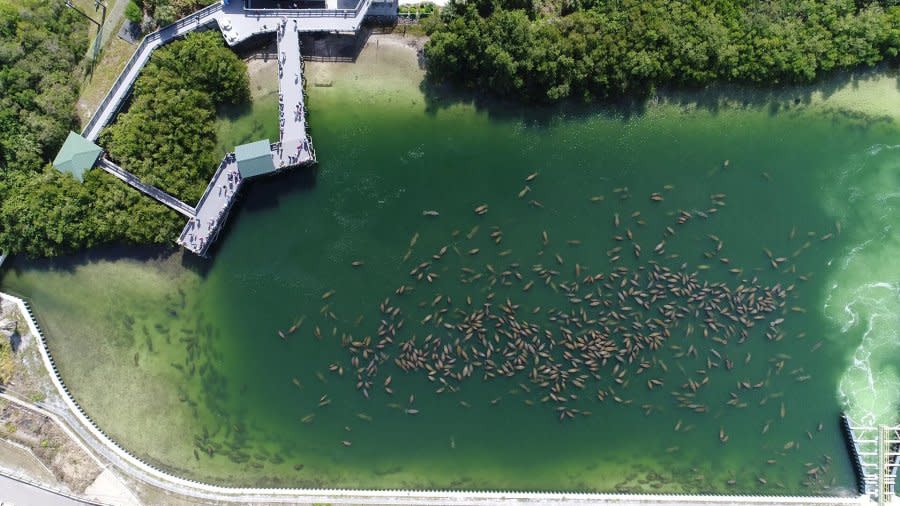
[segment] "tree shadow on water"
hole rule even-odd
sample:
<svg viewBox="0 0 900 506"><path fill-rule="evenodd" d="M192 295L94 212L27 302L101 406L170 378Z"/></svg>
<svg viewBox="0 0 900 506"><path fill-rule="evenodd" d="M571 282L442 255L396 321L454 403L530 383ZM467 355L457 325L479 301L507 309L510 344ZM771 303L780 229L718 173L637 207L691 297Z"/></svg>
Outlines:
<svg viewBox="0 0 900 506"><path fill-rule="evenodd" d="M819 97L826 99L846 88L858 89L861 84L886 77L894 79L900 90L900 66L896 62L881 64L871 68L835 71L821 77L811 84L717 83L703 87L669 86L658 88L647 95L614 97L591 102L569 99L556 103L528 103L509 98L500 97L478 90L471 90L427 78L419 85L426 102L426 113L434 115L443 110L462 105L474 107L477 111L486 113L491 119L521 121L530 126L543 127L561 119L577 119L600 115L625 121L638 118L660 105L672 105L689 110L698 110L716 114L724 110L765 110L771 115L810 105ZM868 119L889 120L886 116Z"/></svg>
<svg viewBox="0 0 900 506"><path fill-rule="evenodd" d="M529 126L545 127L561 119L571 119L584 118L599 114L624 120L639 116L647 112L648 98L639 98L623 97L601 103L597 102L589 103L573 100L567 100L556 103L527 103L510 98L505 98L479 91L465 89L448 83L442 83L426 78L420 83L420 89L425 98L426 114L435 115L440 111L459 106L469 106L495 120L520 121Z"/></svg>
<svg viewBox="0 0 900 506"><path fill-rule="evenodd" d="M73 273L76 269L88 265L103 262L112 262L124 259L128 259L142 262L163 261L172 255L175 250L174 245L139 245L119 243L89 249L72 254L50 258L29 258L24 255L17 255L7 260L3 270L20 275L25 270L37 269L42 271Z"/></svg>

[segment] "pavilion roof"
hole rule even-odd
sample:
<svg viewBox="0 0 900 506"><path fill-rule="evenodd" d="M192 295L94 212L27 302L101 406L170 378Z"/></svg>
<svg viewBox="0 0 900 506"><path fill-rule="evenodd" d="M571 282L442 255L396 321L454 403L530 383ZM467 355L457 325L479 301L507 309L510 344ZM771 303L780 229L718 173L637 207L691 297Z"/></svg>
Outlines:
<svg viewBox="0 0 900 506"><path fill-rule="evenodd" d="M247 178L269 173L276 171L273 161L270 142L268 139L258 141L242 145L235 147L235 156L238 169L242 178Z"/></svg>
<svg viewBox="0 0 900 506"><path fill-rule="evenodd" d="M70 132L63 145L52 163L54 167L63 172L68 173L80 181L83 181L83 176L86 171L93 167L103 150L98 146L89 140L74 132Z"/></svg>

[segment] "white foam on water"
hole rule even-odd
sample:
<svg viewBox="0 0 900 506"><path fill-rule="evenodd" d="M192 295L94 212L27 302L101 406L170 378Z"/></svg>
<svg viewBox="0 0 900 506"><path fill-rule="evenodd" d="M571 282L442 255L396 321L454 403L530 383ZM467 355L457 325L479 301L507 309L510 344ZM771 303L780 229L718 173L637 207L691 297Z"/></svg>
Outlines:
<svg viewBox="0 0 900 506"><path fill-rule="evenodd" d="M840 332L831 339L858 342L847 369L839 379L838 396L848 415L859 424L891 424L900 421L900 273L900 239L893 232L895 223L900 222L900 209L897 205L900 194L900 145L876 144L846 162L825 196L826 207L842 224L850 245L834 267L825 297L824 312L836 325Z"/></svg>
<svg viewBox="0 0 900 506"><path fill-rule="evenodd" d="M867 150L867 154L871 156L875 156L881 153L882 150L893 150L900 149L900 144L895 145L877 144L872 146Z"/></svg>

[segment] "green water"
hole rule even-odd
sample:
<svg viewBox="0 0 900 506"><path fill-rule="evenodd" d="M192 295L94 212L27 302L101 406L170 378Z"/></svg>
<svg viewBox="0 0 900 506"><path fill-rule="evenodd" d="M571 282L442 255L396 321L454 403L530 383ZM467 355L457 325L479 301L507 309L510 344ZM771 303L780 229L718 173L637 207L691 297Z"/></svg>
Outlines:
<svg viewBox="0 0 900 506"><path fill-rule="evenodd" d="M427 103L420 90L411 52L363 54L356 66L311 66L311 83L324 72L335 86L310 89L310 118L320 166L250 184L210 263L163 251L95 252L53 262L15 261L2 279L2 289L28 296L38 311L66 383L106 432L145 458L179 474L219 483L327 487L715 492L844 494L855 486L837 420L845 408L857 419L893 420L900 393L897 328L899 243L892 232L900 154L896 116L900 101L894 73L875 73L848 87L842 81L768 96L737 90L671 97L634 114L596 110L527 112L507 107ZM703 317L681 321L658 351L642 352L650 367L639 375L634 365L604 365L567 406L592 414L561 422L553 402L540 402L547 392L530 381L527 368L514 377L483 380L480 372L444 390L423 371L405 373L393 363L401 343L414 337L421 346L429 333L452 343L458 335L436 323L438 309L448 308L443 322L459 322L455 310L519 303L517 317L563 337L552 310L603 312L565 296L560 285L577 281L583 295L596 288L582 283L585 275L651 267L650 260L733 290L742 285L791 287L782 306L748 331L746 339L703 329ZM381 302L402 309L402 324L366 398L357 388L348 341L378 340ZM222 122L223 147L274 127L274 110L264 97L245 115ZM430 259L433 283L410 275L412 268ZM704 412L681 406L672 392L690 393ZM536 263L559 272L550 285L532 271ZM775 341L764 334L774 318L784 318ZM523 280L498 275L517 263ZM622 245L621 259L613 263L607 251ZM685 224L675 223L682 209L694 217ZM784 261L774 270L765 249ZM481 217L472 210L483 203L490 209ZM630 233L643 252L635 259ZM301 319L297 332L278 337ZM390 375L393 396L382 387ZM653 253L665 238L664 256ZM500 245L489 234L502 230ZM648 389L651 377L664 384Z"/></svg>

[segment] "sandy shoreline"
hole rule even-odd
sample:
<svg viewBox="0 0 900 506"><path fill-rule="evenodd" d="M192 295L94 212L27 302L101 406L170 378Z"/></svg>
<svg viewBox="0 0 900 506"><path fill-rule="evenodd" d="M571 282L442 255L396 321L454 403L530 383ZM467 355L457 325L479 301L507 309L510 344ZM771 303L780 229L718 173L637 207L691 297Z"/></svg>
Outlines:
<svg viewBox="0 0 900 506"><path fill-rule="evenodd" d="M371 33L365 36L365 42L354 48L358 41L351 37L334 36L316 41L315 47L304 47L303 54L306 59L306 78L308 86L329 86L342 76L353 72L364 73L365 69L373 65L390 66L393 73L420 80L420 75L424 75L423 60L423 50L428 37L406 35L399 33ZM273 77L277 71L276 59L264 56L272 51L270 47L266 47L244 56L250 78L251 95L254 100L278 92L278 82ZM318 46L335 45L341 46L332 53L324 55Z"/></svg>

